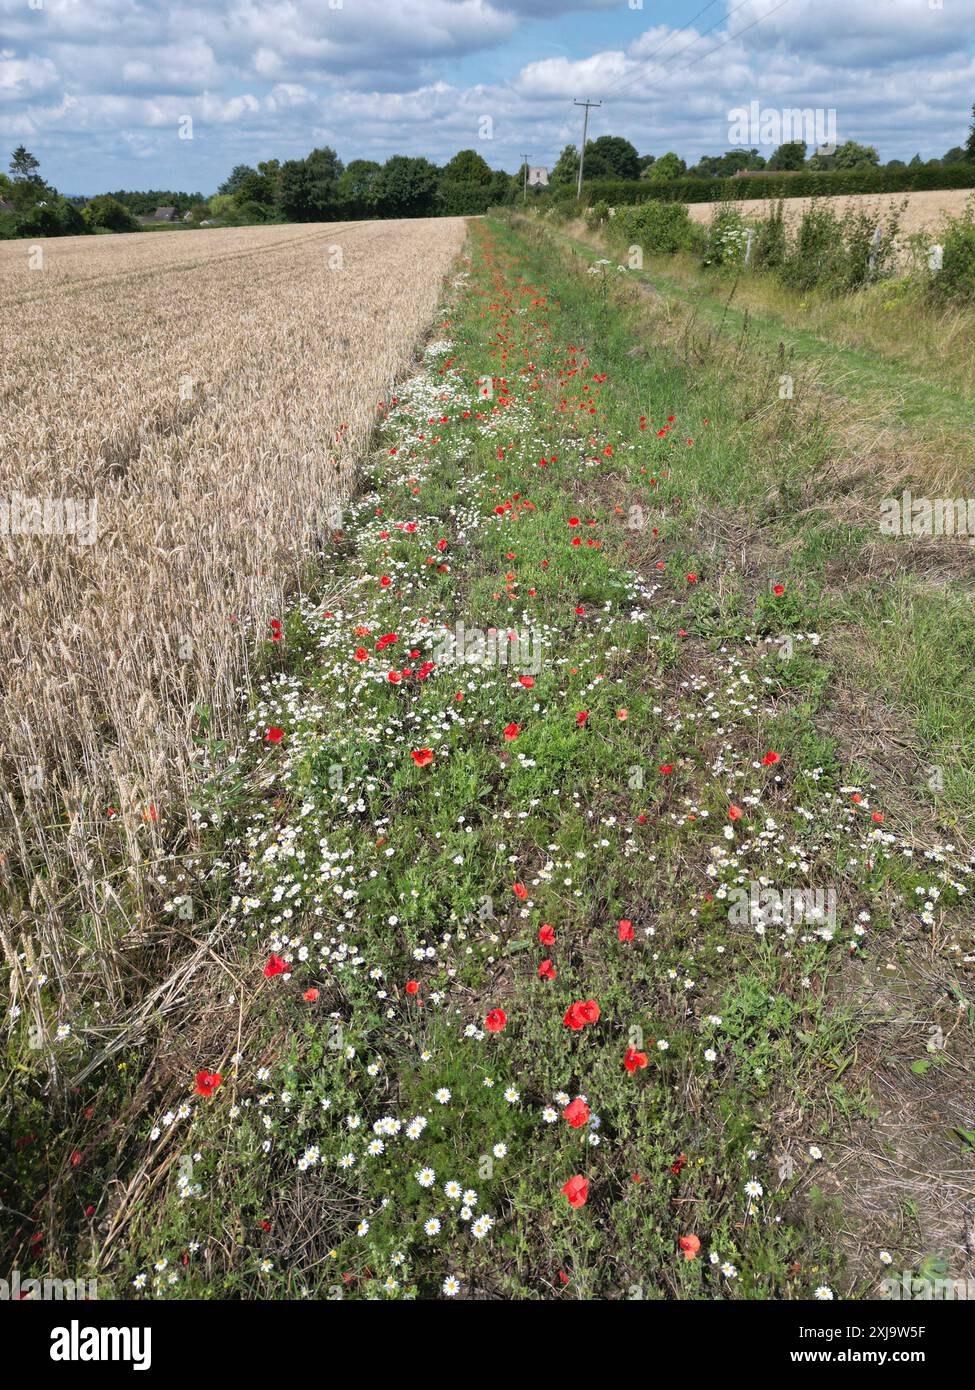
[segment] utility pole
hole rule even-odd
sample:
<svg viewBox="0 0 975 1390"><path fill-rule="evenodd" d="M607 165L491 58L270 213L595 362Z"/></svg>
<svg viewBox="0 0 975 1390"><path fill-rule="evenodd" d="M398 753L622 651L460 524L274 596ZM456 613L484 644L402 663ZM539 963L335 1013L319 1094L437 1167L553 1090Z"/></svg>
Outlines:
<svg viewBox="0 0 975 1390"><path fill-rule="evenodd" d="M523 199L524 203L527 203L527 193L529 169L528 162L529 156L527 153L522 155L524 163L524 192Z"/></svg>
<svg viewBox="0 0 975 1390"><path fill-rule="evenodd" d="M591 107L600 107L602 102L583 101L574 100L574 104L585 108L582 144L580 150L580 157L577 190L577 197L581 198L585 147L587 138L588 112Z"/></svg>

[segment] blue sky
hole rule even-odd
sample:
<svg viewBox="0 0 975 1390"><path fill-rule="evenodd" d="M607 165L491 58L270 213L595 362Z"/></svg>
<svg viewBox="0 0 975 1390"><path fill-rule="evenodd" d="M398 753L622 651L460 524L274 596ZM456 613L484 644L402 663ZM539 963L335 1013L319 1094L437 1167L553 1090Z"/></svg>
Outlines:
<svg viewBox="0 0 975 1390"><path fill-rule="evenodd" d="M730 147L730 112L757 102L762 112L794 108L835 109L838 138L873 143L883 158L939 155L966 138L975 91L975 0L711 0L592 0L148 0L0 0L0 150L23 142L40 158L43 173L65 193L92 193L120 187L214 190L234 164L301 155L317 144L332 144L344 160L403 152L443 162L460 148L476 147L493 167L516 169L525 150L533 163L551 166L563 145L579 138L581 122L573 97L603 100L591 119L590 134L625 134L642 153L675 150L689 160Z"/></svg>

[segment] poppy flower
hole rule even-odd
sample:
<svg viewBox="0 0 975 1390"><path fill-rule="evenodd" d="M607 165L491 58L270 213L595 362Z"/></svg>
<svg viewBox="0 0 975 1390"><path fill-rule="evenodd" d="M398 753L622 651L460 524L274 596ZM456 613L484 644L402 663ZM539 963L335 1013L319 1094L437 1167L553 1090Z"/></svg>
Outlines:
<svg viewBox="0 0 975 1390"><path fill-rule="evenodd" d="M560 1191L566 1196L571 1208L578 1209L582 1207L587 1203L589 1184L585 1176L575 1175L568 1180Z"/></svg>
<svg viewBox="0 0 975 1390"><path fill-rule="evenodd" d="M503 736L506 741L514 741L518 736L520 732L520 728L516 723L512 722L507 725L503 732Z"/></svg>
<svg viewBox="0 0 975 1390"><path fill-rule="evenodd" d="M586 1001L576 1001L570 1005L564 1016L564 1024L575 1031L580 1031L586 1024L598 1021L600 1014L599 1005L593 1000Z"/></svg>
<svg viewBox="0 0 975 1390"><path fill-rule="evenodd" d="M872 821L879 824L883 822L885 818L883 813L875 810L872 814Z"/></svg>
<svg viewBox="0 0 975 1390"><path fill-rule="evenodd" d="M773 591L774 595L778 597L783 595L785 591L785 588L783 584L780 583L773 586Z"/></svg>
<svg viewBox="0 0 975 1390"><path fill-rule="evenodd" d="M539 965L538 972L539 978L554 980L557 976L551 959L546 959Z"/></svg>
<svg viewBox="0 0 975 1390"><path fill-rule="evenodd" d="M392 581L389 576L383 575L380 579L380 583L381 587L386 588L390 586Z"/></svg>
<svg viewBox="0 0 975 1390"><path fill-rule="evenodd" d="M417 750L411 752L411 757L418 767L425 767L434 761L434 753L428 748Z"/></svg>
<svg viewBox="0 0 975 1390"><path fill-rule="evenodd" d="M280 956L272 954L264 966L263 973L266 978L271 978L280 974L290 973L290 967L286 961Z"/></svg>
<svg viewBox="0 0 975 1390"><path fill-rule="evenodd" d="M659 765L659 771L662 775L666 776L672 773L674 765L672 764Z"/></svg>
<svg viewBox="0 0 975 1390"><path fill-rule="evenodd" d="M529 675L518 676L519 683L526 689L533 689L535 684L534 677Z"/></svg>
<svg viewBox="0 0 975 1390"><path fill-rule="evenodd" d="M685 1260L693 1261L701 1248L701 1243L699 1238L695 1234L690 1234L685 1236L681 1236L678 1241L679 1247L684 1256Z"/></svg>
<svg viewBox="0 0 975 1390"><path fill-rule="evenodd" d="M505 1011L496 1007L488 1013L485 1020L485 1027L488 1032L495 1033L500 1033L506 1027L507 1017Z"/></svg>
<svg viewBox="0 0 975 1390"><path fill-rule="evenodd" d="M221 1084L223 1076L219 1073L213 1073L203 1070L196 1074L196 1093L205 1097L210 1096Z"/></svg>
<svg viewBox="0 0 975 1390"><path fill-rule="evenodd" d="M590 1117L590 1109L585 1101L578 1097L563 1110L563 1117L573 1129L578 1129L585 1125Z"/></svg>
<svg viewBox="0 0 975 1390"><path fill-rule="evenodd" d="M368 651L366 648L359 646L355 652L355 659L361 662L368 659L369 655Z"/></svg>
<svg viewBox="0 0 975 1390"><path fill-rule="evenodd" d="M632 1046L628 1048L623 1060L623 1065L631 1074L640 1068L646 1068L648 1064L647 1053L635 1050Z"/></svg>
<svg viewBox="0 0 975 1390"><path fill-rule="evenodd" d="M513 893L521 900L525 900L528 896L528 891L524 884L520 882L516 882L513 886Z"/></svg>
<svg viewBox="0 0 975 1390"><path fill-rule="evenodd" d="M539 931L539 939L542 944L551 945L555 945L555 935L554 928L549 924L543 924Z"/></svg>
<svg viewBox="0 0 975 1390"><path fill-rule="evenodd" d="M729 807L729 819L734 822L742 818L744 812L740 807L732 803Z"/></svg>
<svg viewBox="0 0 975 1390"><path fill-rule="evenodd" d="M407 995L413 996L417 994L419 990L419 983L413 980L409 980L406 984L405 988Z"/></svg>
<svg viewBox="0 0 975 1390"><path fill-rule="evenodd" d="M634 931L631 920L623 919L619 921L618 932L620 942L628 942L634 940Z"/></svg>
<svg viewBox="0 0 975 1390"><path fill-rule="evenodd" d="M582 727L587 722L589 715L587 711L577 713L576 718L577 727Z"/></svg>
<svg viewBox="0 0 975 1390"><path fill-rule="evenodd" d="M283 729L277 726L271 726L267 731L265 735L265 741L272 744L280 743L283 739L284 733Z"/></svg>
<svg viewBox="0 0 975 1390"><path fill-rule="evenodd" d="M319 997L319 990L316 988L309 988L303 992L303 1001L310 1003L314 1003Z"/></svg>
<svg viewBox="0 0 975 1390"><path fill-rule="evenodd" d="M774 751L770 750L765 755L762 760L763 765L770 766L777 764L780 760L780 754Z"/></svg>

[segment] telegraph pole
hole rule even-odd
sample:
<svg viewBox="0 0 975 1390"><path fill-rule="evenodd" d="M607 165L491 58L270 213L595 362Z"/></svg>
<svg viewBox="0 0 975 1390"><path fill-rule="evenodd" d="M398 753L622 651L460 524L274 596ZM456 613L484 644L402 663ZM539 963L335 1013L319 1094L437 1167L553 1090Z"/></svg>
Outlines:
<svg viewBox="0 0 975 1390"><path fill-rule="evenodd" d="M529 156L527 153L522 155L524 163L524 188L523 201L527 204L527 193L529 169L528 162Z"/></svg>
<svg viewBox="0 0 975 1390"><path fill-rule="evenodd" d="M588 116L589 108L601 107L601 102L583 101L574 100L574 104L585 108L582 144L580 151L580 157L577 190L577 197L581 198L585 147L587 136Z"/></svg>

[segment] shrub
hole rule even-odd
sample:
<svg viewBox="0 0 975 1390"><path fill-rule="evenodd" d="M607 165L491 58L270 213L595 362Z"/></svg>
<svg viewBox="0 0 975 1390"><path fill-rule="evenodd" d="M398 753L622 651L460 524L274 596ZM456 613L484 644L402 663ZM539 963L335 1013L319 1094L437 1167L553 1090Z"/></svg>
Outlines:
<svg viewBox="0 0 975 1390"><path fill-rule="evenodd" d="M730 206L722 206L715 211L709 226L703 252L703 264L708 265L741 265L744 261L747 238L747 231L743 217L739 210Z"/></svg>
<svg viewBox="0 0 975 1390"><path fill-rule="evenodd" d="M613 219L614 232L618 228L618 235L640 246L645 253L671 254L684 250L693 250L701 243L702 233L691 220L686 206L682 204L650 201L631 208L617 209Z"/></svg>
<svg viewBox="0 0 975 1390"><path fill-rule="evenodd" d="M950 300L968 302L975 300L975 199L969 201L962 217L945 217L939 235L942 248L942 262L940 270L928 265L929 287L934 297L944 301Z"/></svg>

